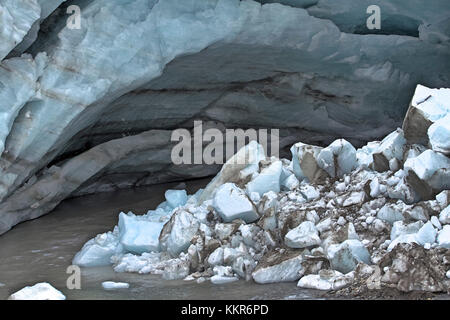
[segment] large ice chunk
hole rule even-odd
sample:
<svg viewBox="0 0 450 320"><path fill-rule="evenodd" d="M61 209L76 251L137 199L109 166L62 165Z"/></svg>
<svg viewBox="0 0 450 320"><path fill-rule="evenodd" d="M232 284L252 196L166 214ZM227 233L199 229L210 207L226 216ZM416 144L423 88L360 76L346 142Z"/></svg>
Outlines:
<svg viewBox="0 0 450 320"><path fill-rule="evenodd" d="M48 283L44 282L45 283L39 283L33 286L28 286L18 291L10 296L8 300L64 300L67 298L61 292L53 287Z"/></svg>
<svg viewBox="0 0 450 320"><path fill-rule="evenodd" d="M397 206L389 204L386 204L378 211L377 216L378 218L388 222L388 223L392 224L397 221L403 221L404 219L402 212Z"/></svg>
<svg viewBox="0 0 450 320"><path fill-rule="evenodd" d="M408 234L416 234L420 229L423 225L422 221L413 222L415 223L406 224L402 221L395 221L393 224L391 231L390 238L392 241L400 236Z"/></svg>
<svg viewBox="0 0 450 320"><path fill-rule="evenodd" d="M127 214L121 212L119 218L120 242L127 251L138 254L145 252L159 251L160 248L159 243L159 236L164 225L164 221L152 221L146 218L146 216L137 216L131 213Z"/></svg>
<svg viewBox="0 0 450 320"><path fill-rule="evenodd" d="M288 247L295 248L303 248L313 246L320 245L321 241L318 230L316 228L313 222L309 221L303 221L300 225L293 229L288 232L285 237L285 242Z"/></svg>
<svg viewBox="0 0 450 320"><path fill-rule="evenodd" d="M161 249L170 253L173 257L177 257L182 252L187 250L193 237L194 237L198 230L200 225L198 220L189 212L185 210L181 210L174 213L170 220L164 226L159 238L161 247Z"/></svg>
<svg viewBox="0 0 450 320"><path fill-rule="evenodd" d="M187 195L186 190L167 190L165 193L165 197L168 205L172 208L174 208L185 205L188 199Z"/></svg>
<svg viewBox="0 0 450 320"><path fill-rule="evenodd" d="M354 279L354 272L351 272L345 275L337 271L333 270L322 270L317 274L310 274L305 276L300 279L297 285L299 287L309 289L326 290L324 291L333 290L338 290L343 288L351 284Z"/></svg>
<svg viewBox="0 0 450 320"><path fill-rule="evenodd" d="M387 249L387 251L392 251L398 244L403 243L411 244L412 243L418 243L417 238L417 233L414 233L410 234L403 234L394 239L389 245Z"/></svg>
<svg viewBox="0 0 450 320"><path fill-rule="evenodd" d="M439 219L440 223L445 224L450 224L450 205L449 205L444 209L443 209L439 215Z"/></svg>
<svg viewBox="0 0 450 320"><path fill-rule="evenodd" d="M295 281L299 279L304 272L302 264L303 259L300 253L296 252L281 254L277 252L267 254L258 265L252 275L255 282L263 284L270 283Z"/></svg>
<svg viewBox="0 0 450 320"><path fill-rule="evenodd" d="M122 289L127 289L130 287L129 283L122 282L104 281L102 284L103 289L107 290Z"/></svg>
<svg viewBox="0 0 450 320"><path fill-rule="evenodd" d="M418 243L423 246L424 245L428 243L428 244L432 244L435 242L436 238L437 232L432 223L429 220L418 232L416 238Z"/></svg>
<svg viewBox="0 0 450 320"><path fill-rule="evenodd" d="M416 143L426 145L428 144L428 136L427 131L432 124L450 113L450 89L431 89L421 85L417 85L415 92L404 120L403 127L405 137L410 144Z"/></svg>
<svg viewBox="0 0 450 320"><path fill-rule="evenodd" d="M432 187L437 190L450 189L450 159L441 153L431 150L427 150L415 158L408 158L404 165L404 170L407 171L412 170L420 179L425 181Z"/></svg>
<svg viewBox="0 0 450 320"><path fill-rule="evenodd" d="M450 225L445 225L441 231L439 233L437 237L437 241L438 245L445 248L450 249Z"/></svg>
<svg viewBox="0 0 450 320"><path fill-rule="evenodd" d="M340 139L335 141L327 147L321 150L317 156L317 160L318 166L324 170L332 177L341 177L345 174L349 173L357 166L356 149L350 143L343 139Z"/></svg>
<svg viewBox="0 0 450 320"><path fill-rule="evenodd" d="M299 181L306 179L310 182L315 182L326 176L326 172L318 166L317 161L317 157L320 152L323 148L322 147L310 145L300 142L293 145L290 150L292 155L292 162L293 170L295 175Z"/></svg>
<svg viewBox="0 0 450 320"><path fill-rule="evenodd" d="M373 156L373 169L377 171L382 172L386 171L390 169L390 162L395 159L398 161L402 161L405 147L406 140L401 129L396 130L384 138L381 143L374 152L372 156Z"/></svg>
<svg viewBox="0 0 450 320"><path fill-rule="evenodd" d="M220 171L206 187L198 199L199 204L214 197L215 194L219 187L224 184L230 182L236 182L243 179L259 170L259 161L266 159L265 151L262 145L258 144L256 141L252 140L249 144L243 147L223 165Z"/></svg>
<svg viewBox="0 0 450 320"><path fill-rule="evenodd" d="M444 117L438 120L433 124L429 127L428 132L429 141L431 146L433 150L440 152L447 155L450 155L450 109L449 113ZM450 106L450 101L449 104Z"/></svg>
<svg viewBox="0 0 450 320"><path fill-rule="evenodd" d="M261 196L270 191L276 192L280 192L280 179L282 171L282 162L278 160L274 162L267 167L261 170L261 172L246 185L247 192L249 195L253 192L257 193Z"/></svg>
<svg viewBox="0 0 450 320"><path fill-rule="evenodd" d="M122 252L122 247L119 242L116 228L115 232L110 232L102 234L97 235L94 239L89 240L75 256L72 263L79 266L84 267L91 267L108 265L112 264L110 260L113 255Z"/></svg>
<svg viewBox="0 0 450 320"><path fill-rule="evenodd" d="M371 263L370 255L367 249L359 240L352 239L344 241L340 244L334 244L330 245L327 249L327 256L333 269L339 271L343 273L347 273L353 271L356 267L358 263L363 262L367 264Z"/></svg>
<svg viewBox="0 0 450 320"><path fill-rule="evenodd" d="M373 142L369 142L364 146L358 149L356 155L357 159L358 167L362 168L367 169L371 167L373 162L373 154L378 148L381 142L377 141L371 141Z"/></svg>
<svg viewBox="0 0 450 320"><path fill-rule="evenodd" d="M241 219L248 223L256 221L259 217L255 206L248 197L243 190L238 187L233 183L227 183L218 188L214 197L213 206L221 217L226 222L230 222L236 219Z"/></svg>

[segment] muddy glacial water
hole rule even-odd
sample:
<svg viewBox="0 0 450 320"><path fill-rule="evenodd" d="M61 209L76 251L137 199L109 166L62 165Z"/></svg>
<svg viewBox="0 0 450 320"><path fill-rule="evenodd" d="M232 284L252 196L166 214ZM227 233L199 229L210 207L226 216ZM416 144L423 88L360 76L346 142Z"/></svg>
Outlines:
<svg viewBox="0 0 450 320"><path fill-rule="evenodd" d="M13 293L26 286L42 282L48 282L66 295L67 299L196 299L316 299L321 297L319 292L297 288L295 282L291 283L264 285L243 281L221 285L214 285L209 282L199 284L182 280L172 281L163 280L160 275L143 275L131 273L115 273L111 267L82 268L81 290L69 290L66 286L68 275L66 271L74 256L87 241L96 235L113 229L118 221L118 213L132 211L137 214L144 214L164 200L164 193L167 189L175 187L178 183L171 183L142 188L85 196L64 201L53 211L47 215L38 219L20 224L0 237L0 300L6 299ZM100 284L104 281L128 282L131 288L109 291L104 290ZM186 182L189 195L206 185L209 179Z"/></svg>

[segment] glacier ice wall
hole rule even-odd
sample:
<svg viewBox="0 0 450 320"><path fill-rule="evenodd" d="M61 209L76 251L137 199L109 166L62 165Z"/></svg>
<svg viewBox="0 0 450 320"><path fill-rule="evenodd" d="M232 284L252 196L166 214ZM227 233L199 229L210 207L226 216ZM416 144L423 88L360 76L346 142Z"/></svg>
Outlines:
<svg viewBox="0 0 450 320"><path fill-rule="evenodd" d="M43 215L68 196L212 174L219 168L212 166L174 166L170 160L170 132L176 128L192 128L194 118L219 126L234 128L281 128L281 148L300 140L311 143L327 144L337 137L343 137L357 145L383 136L400 124L417 82L432 87L448 86L450 78L450 44L447 40L449 4L438 0L436 6L425 6L419 1L380 1L382 9L386 8L386 34L363 34L359 27L366 17L366 2L340 1L338 8L334 1L282 0L262 5L256 1L222 0L128 0L100 0L78 1L82 11L81 30L66 29L66 7L77 1L16 1L0 0L0 15L4 16L0 28L0 143L0 234L21 221ZM119 150L125 141L134 147L134 152ZM142 145L141 133L152 138ZM45 32L37 33L42 25L48 25Z"/></svg>

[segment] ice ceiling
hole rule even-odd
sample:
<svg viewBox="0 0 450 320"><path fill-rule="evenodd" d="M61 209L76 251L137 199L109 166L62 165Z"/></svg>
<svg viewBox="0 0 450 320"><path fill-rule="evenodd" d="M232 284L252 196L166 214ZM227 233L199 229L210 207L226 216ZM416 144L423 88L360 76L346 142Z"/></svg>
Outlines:
<svg viewBox="0 0 450 320"><path fill-rule="evenodd" d="M415 87L419 83L433 88L450 85L450 6L447 0L378 0L349 1L315 0L244 1L232 0L94 0L70 1L56 0L0 0L0 234L19 222L37 217L48 212L64 199L71 196L210 175L218 170L217 166L174 166L170 159L172 129L180 128L191 129L195 118L209 125L221 128L280 128L281 147L288 147L298 141L317 144L328 144L336 138L345 138L356 146L384 136L400 125ZM373 1L381 7L381 30L366 29L367 8ZM81 30L67 28L67 7L75 4L81 8Z"/></svg>

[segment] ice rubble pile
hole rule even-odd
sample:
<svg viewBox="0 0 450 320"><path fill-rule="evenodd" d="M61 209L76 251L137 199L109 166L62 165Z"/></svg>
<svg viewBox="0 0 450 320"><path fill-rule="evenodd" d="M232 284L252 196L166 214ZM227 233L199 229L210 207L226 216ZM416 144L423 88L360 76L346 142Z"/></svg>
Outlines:
<svg viewBox="0 0 450 320"><path fill-rule="evenodd" d="M449 289L450 281L445 273L450 269L450 173L449 143L450 89L431 89L418 85L403 125L380 141L371 142L358 150L342 138L324 148L299 142L291 147L292 161L265 157L263 148L254 141L243 148L227 162L206 188L189 197L184 190L167 190L166 201L143 216L121 213L118 224L113 231L100 235L86 243L74 259L74 263L84 267L113 264L115 271L160 274L166 279L182 279L202 282L207 280L219 284L243 279L266 283L298 280L298 287L326 290L338 290L366 279L382 286L394 287L404 291L418 290L445 291ZM243 166L241 159L251 159Z"/></svg>

